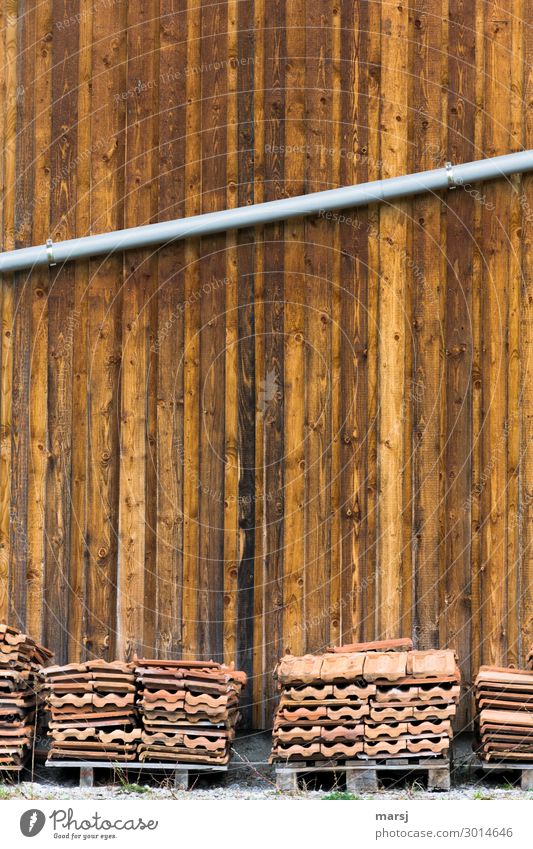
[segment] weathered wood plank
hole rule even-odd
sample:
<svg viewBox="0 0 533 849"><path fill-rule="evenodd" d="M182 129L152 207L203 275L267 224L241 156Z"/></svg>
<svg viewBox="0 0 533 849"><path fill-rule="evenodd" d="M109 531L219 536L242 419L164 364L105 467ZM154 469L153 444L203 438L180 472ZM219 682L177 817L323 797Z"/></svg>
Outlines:
<svg viewBox="0 0 533 849"><path fill-rule="evenodd" d="M439 620L441 611L440 584L444 572L442 475L441 471L442 397L444 350L444 301L445 287L441 278L441 204L438 198L427 195L415 199L413 206L412 256L408 260L411 269L413 285L413 369L406 403L413 407L414 495L414 620L417 644L422 650L439 646ZM410 162L413 169L425 170L442 165L441 112L442 55L437 46L443 38L443 8L422 0L416 0L412 13L411 37L413 46L411 103L413 108L411 128L413 143Z"/></svg>
<svg viewBox="0 0 533 849"><path fill-rule="evenodd" d="M306 351L305 240L305 224L297 219L286 223L284 234L285 303L284 316L284 376L283 380L284 422L284 493L285 511L283 567L283 650L296 655L304 652L306 643L304 570L306 450L305 407L306 385ZM285 113L290 129L291 145L285 156L285 181L289 195L299 195L305 193L306 153L305 97L305 51L306 39L305 24L306 6L304 0L299 0L286 5L287 53L295 58L286 65ZM271 393L279 393L281 388L275 381Z"/></svg>
<svg viewBox="0 0 533 849"><path fill-rule="evenodd" d="M223 658L224 591L224 484L225 372L225 306L226 234L202 240L200 316L201 320L200 347L199 515L198 648L201 655L218 660ZM227 21L224 6L214 6L206 1L201 8L201 35L202 212L223 209L226 203L226 162L227 82L226 63L228 47L227 40Z"/></svg>
<svg viewBox="0 0 533 849"><path fill-rule="evenodd" d="M329 599L329 642L333 645L339 644L341 628L342 559L342 482L341 478L342 448L341 417L342 413L341 390L342 301L339 283L342 268L340 226L336 223L333 233L330 279L331 293L331 378L330 383L331 407L331 553ZM342 32L341 7L334 6L332 10L331 33L331 83L332 95L331 110L332 116L331 145L334 150L343 151L343 101L341 68ZM333 186L342 185L342 155L332 158L330 178Z"/></svg>
<svg viewBox="0 0 533 849"><path fill-rule="evenodd" d="M151 528L149 505L152 492L148 485L148 433L152 411L149 401L153 376L150 371L150 339L153 281L157 274L157 255L150 251L129 251L124 259L124 289L122 305L122 348L120 457L118 610L117 647L121 656L129 659L135 654L151 653L153 641L146 632L151 627L155 598L149 590L150 576L154 574L154 564L148 560L147 537ZM125 157L124 188L125 195L124 226L136 226L149 223L153 218L152 198L153 154L156 139L153 116L157 113L158 46L156 29L158 6L154 1L138 6L129 6L127 18L127 47Z"/></svg>
<svg viewBox="0 0 533 849"><path fill-rule="evenodd" d="M264 344L264 278L263 274L265 251L262 226L254 231L255 244L253 293L254 297L255 360L254 365L255 392L254 403L255 429L255 486L256 532L254 542L253 653L254 678L252 685L253 708L252 713L253 724L258 727L267 727L264 689L266 678L263 651L265 639L265 594L264 523L264 477L263 454L265 421L262 406L258 402L258 394L263 376ZM266 139L264 81L266 48L264 26L265 0L257 0L254 4L254 29L256 34L254 48L253 133L254 179L254 200L259 203L265 200Z"/></svg>
<svg viewBox="0 0 533 849"><path fill-rule="evenodd" d="M48 386L49 378L48 357L48 298L50 290L50 276L48 270L40 269L31 273L32 296L30 388L30 448L28 478L28 582L33 587L27 598L27 621L30 632L44 639L45 618L49 614L47 592L45 566L46 540L45 517L47 496L46 487L49 469ZM30 14L35 14L34 75L34 118L32 127L34 136L34 169L32 215L32 243L43 243L50 232L50 211L51 185L49 181L52 96L52 45L50 37L53 8L48 4L40 4ZM57 645L61 642L62 621L58 616L53 625L53 640Z"/></svg>
<svg viewBox="0 0 533 849"><path fill-rule="evenodd" d="M254 652L255 554L258 518L255 487L256 483L256 423L255 336L256 324L254 291L256 239L254 230L247 230L237 234L237 306L238 433L238 546L235 661L238 667L244 669L249 677L249 681L243 704L243 719L251 726L254 701ZM236 82L237 92L237 204L241 206L254 201L254 83L255 75L254 58L255 42L253 4L236 3L238 73Z"/></svg>
<svg viewBox="0 0 533 849"><path fill-rule="evenodd" d="M45 564L46 600L43 641L53 650L57 662L67 662L69 655L69 596L71 501L71 463L73 420L72 415L73 393L73 350L76 338L76 322L74 312L76 267L68 263L52 276L48 308L48 439L49 461L46 485L45 522L46 555ZM80 35L77 14L80 8L77 3L74 8L75 20L66 32L61 44L52 40L52 95L50 172L56 177L51 186L50 209L50 231L55 241L77 236L76 219L77 184L75 164L77 153L78 89ZM72 13L72 5L56 0L53 5L53 21L62 21Z"/></svg>
<svg viewBox="0 0 533 849"><path fill-rule="evenodd" d="M70 558L68 588L68 656L71 661L78 661L86 655L86 598L88 555L86 531L88 440L88 310L89 262L77 262L74 271L74 307L72 315L70 332L73 341L72 364L72 420L75 425L72 436L70 496L71 504L70 540ZM92 35L92 7L88 6L80 17L79 26L79 85L77 93L77 159L75 167L76 198L75 215L76 232L81 235L89 233L91 225L91 195L90 191L92 130L91 123ZM99 140L98 145L100 150L103 143Z"/></svg>
<svg viewBox="0 0 533 849"><path fill-rule="evenodd" d="M264 437L263 442L264 486L263 525L264 545L264 622L263 651L265 676L263 697L265 701L266 719L269 724L276 699L273 671L283 646L283 560L284 538L284 445L283 422L284 418L283 387L284 364L283 359L284 272L283 225L271 225L264 228L263 283L264 335L263 359L257 391L257 403L263 414ZM286 7L282 0L276 0L267 6L272 25L264 29L264 64L262 82L264 89L265 152L264 163L264 201L283 196L285 190L283 146L285 142L285 79L283 58L286 48L284 23Z"/></svg>
<svg viewBox="0 0 533 849"><path fill-rule="evenodd" d="M30 442L30 417L29 412L31 357L31 312L32 286L27 274L22 272L14 275L13 379L12 402L12 449L10 527L10 576L9 589L11 621L23 628L27 626L27 599L31 592L27 572L29 558L28 485ZM24 96L17 99L16 169L14 176L14 219L15 247L31 245L34 203L27 200L34 197L34 142L33 123L35 94L32 63L22 60L25 55L32 55L35 49L36 27L35 14L31 12L18 18L17 35L17 82Z"/></svg>
<svg viewBox="0 0 533 849"><path fill-rule="evenodd" d="M0 617L6 622L11 614L9 601L10 523L11 469L12 400L13 354L13 287L12 280L3 278L1 285L1 350L0 391L0 462L2 486L0 493Z"/></svg>
<svg viewBox="0 0 533 849"><path fill-rule="evenodd" d="M117 624L117 579L119 468L119 424L121 339L122 259L113 257L91 261L87 307L88 313L88 446L86 536L87 547L86 628L85 646L89 656L116 657L115 644ZM92 138L105 140L103 148L91 149L91 232L119 229L123 223L124 102L115 98L125 87L124 61L126 48L125 27L125 6L104 6L93 18L92 82L91 92Z"/></svg>
<svg viewBox="0 0 533 849"><path fill-rule="evenodd" d="M185 312L184 277L185 245L175 245L160 249L158 263L159 287L157 296L158 306L158 327L155 347L158 360L157 377L157 514L156 599L155 610L158 652L165 657L179 656L182 652L183 544L184 383L184 322ZM185 67L187 60L187 11L175 0L169 0L160 7L163 24L161 31L159 114L159 216L161 220L183 216L185 192L185 141L186 87L183 75L174 80L175 69Z"/></svg>
<svg viewBox="0 0 533 849"><path fill-rule="evenodd" d="M482 324L482 422L481 445L482 525L481 531L482 551L482 653L484 662L500 665L506 662L508 643L507 569L506 540L508 420L507 415L507 336L509 256L508 235L511 188L506 181L500 181L497 186L487 184L483 191L485 201L481 211L482 230L485 240L483 279L481 294ZM511 18L492 2L485 7L484 31L486 38L485 70L487 74L485 92L484 152L489 157L509 149L510 100L508 94L510 87Z"/></svg>
<svg viewBox="0 0 533 849"><path fill-rule="evenodd" d="M364 549L367 553L363 591L365 596L364 639L374 639L378 633L378 470L378 422L379 398L378 342L379 338L378 316L379 300L379 206L370 204L367 211L368 219L368 238L361 244L363 266L368 256L368 273L367 292L368 302L367 353L365 361L367 370L367 416L365 445L367 455L365 472L367 537ZM367 111L362 113L368 133L358 151L361 157L361 164L366 166L366 179L371 180L379 179L381 172L381 146L382 142L380 103L382 41L380 9L377 4L364 8L368 15L363 24L364 37L360 53L361 75L364 81L364 86L360 99L361 109L366 99Z"/></svg>
<svg viewBox="0 0 533 849"><path fill-rule="evenodd" d="M378 561L378 629L381 637L398 636L402 628L405 582L411 558L410 540L404 540L404 511L410 509L410 505L404 503L404 478L408 476L409 458L405 456L404 427L406 416L406 298L408 294L406 261L404 253L407 236L406 218L408 202L403 201L391 207L381 206L379 212L379 270L378 367L379 383L378 466L379 482L378 489L379 531L377 555ZM407 152L407 57L404 46L407 35L408 8L383 5L381 9L382 64L381 69L381 125L383 134L381 144L382 177L405 173Z"/></svg>
<svg viewBox="0 0 533 849"><path fill-rule="evenodd" d="M361 209L340 219L340 248L341 260L339 281L341 304L340 320L341 342L340 382L338 390L340 394L341 492L341 564L341 642L349 642L363 637L367 629L368 565L368 514L367 491L369 421L368 416L368 254L369 222L367 209ZM342 4L342 56L350 59L341 63L342 81L342 148L345 153L341 158L341 185L366 182L368 173L368 103L369 75L365 63L358 61L367 43L369 26L367 7L346 2Z"/></svg>
<svg viewBox="0 0 533 849"><path fill-rule="evenodd" d="M185 250L185 298L184 385L184 431L183 440L184 510L183 595L183 653L186 658L197 657L198 647L197 620L199 616L199 467L198 436L200 432L200 375L199 368L200 346L200 305L198 295L200 284L198 260L199 245L196 239L187 242ZM186 79L186 104L185 215L200 214L202 189L201 172L201 114L200 110L201 92L201 79L199 73L190 73ZM196 14L197 6L195 0L189 0L187 7L187 67L200 68L200 15Z"/></svg>
<svg viewBox="0 0 533 849"><path fill-rule="evenodd" d="M321 650L329 641L330 619L329 605L331 570L331 348L331 256L328 241L332 233L327 221L319 216L305 221L306 352L306 371L310 378L306 383L306 484L304 508L305 534L304 616L306 623L306 650L311 651ZM313 143L308 147L306 183L309 192L331 187L332 161L332 139L330 115L332 106L331 78L331 3L316 0L306 8L306 52L305 75L306 97L306 130Z"/></svg>
<svg viewBox="0 0 533 849"><path fill-rule="evenodd" d="M520 494L521 536L520 562L521 566L520 601L519 609L520 627L521 661L525 660L533 631L533 382L532 378L533 370L533 177L525 174L522 179L520 202L522 211L521 232L521 258L520 345L520 400L522 405L520 454L521 460ZM527 103L533 92L533 32L526 26L524 33L524 57L523 104ZM524 120L524 143L527 148L533 143L533 122L530 110L525 109ZM533 15L533 3L528 0L524 4L524 15Z"/></svg>
<svg viewBox="0 0 533 849"><path fill-rule="evenodd" d="M467 685L470 678L470 615L472 598L470 557L472 498L472 458L473 436L472 428L473 322L473 255L474 199L462 190L455 190L448 195L446 213L446 250L447 254L445 340L446 449L444 456L445 494L445 607L440 612L440 638L460 653L462 671ZM450 21L448 33L448 58L449 92L447 102L447 120L448 134L446 158L454 162L467 161L474 156L473 146L475 102L475 10L461 2L450 0Z"/></svg>
<svg viewBox="0 0 533 849"><path fill-rule="evenodd" d="M243 234L229 232L226 238L225 323L225 351L224 376L225 386L224 409L224 471L223 612L223 655L226 662L234 662L237 648L238 633L238 603L239 599L238 574L240 553L239 511L240 507L239 488L239 258L237 245ZM226 151L226 208L233 208L239 204L239 166L239 121L239 39L238 3L233 0L227 0L227 60Z"/></svg>
<svg viewBox="0 0 533 849"><path fill-rule="evenodd" d="M507 544L508 584L507 603L509 612L507 662L516 666L521 664L520 615L521 575L520 564L520 450L520 439L522 412L520 403L515 399L520 398L520 329L521 275L521 234L520 230L522 211L519 199L521 190L521 174L510 179L513 187L509 225L507 232L509 256L509 297L507 321L507 410L508 432L507 481ZM524 135L523 104L524 45L523 0L517 0L512 9L511 26L511 67L509 99L511 104L509 150L523 149Z"/></svg>
<svg viewBox="0 0 533 849"><path fill-rule="evenodd" d="M1 365L0 404L0 457L2 485L0 495L0 614L6 622L12 612L9 599L11 552L10 539L11 499L12 405L14 306L14 285L12 276L3 275L1 281ZM14 249L15 194L17 110L17 35L16 0L9 0L4 4L2 22L2 64L4 71L2 122L2 179L3 183L2 224L1 242L4 250Z"/></svg>

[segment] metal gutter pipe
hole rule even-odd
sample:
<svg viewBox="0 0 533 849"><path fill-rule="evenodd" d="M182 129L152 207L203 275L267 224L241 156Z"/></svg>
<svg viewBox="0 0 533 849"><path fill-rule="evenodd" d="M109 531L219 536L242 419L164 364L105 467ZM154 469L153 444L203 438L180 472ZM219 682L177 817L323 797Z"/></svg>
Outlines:
<svg viewBox="0 0 533 849"><path fill-rule="evenodd" d="M242 207L62 241L54 243L49 239L45 245L22 248L0 254L0 273L14 272L39 266L51 266L65 262L135 249L152 247L191 237L210 235L228 230L246 228L288 219L342 209L359 207L376 202L385 202L426 192L434 192L507 176L517 173L533 171L533 149L453 166L449 162L442 168L351 186L329 190Z"/></svg>

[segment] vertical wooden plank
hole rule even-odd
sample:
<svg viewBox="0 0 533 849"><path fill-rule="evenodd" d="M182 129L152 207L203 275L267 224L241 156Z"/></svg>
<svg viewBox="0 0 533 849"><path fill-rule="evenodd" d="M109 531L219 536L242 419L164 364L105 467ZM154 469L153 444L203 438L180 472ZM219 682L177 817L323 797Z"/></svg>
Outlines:
<svg viewBox="0 0 533 849"><path fill-rule="evenodd" d="M378 491L379 498L378 577L379 633L381 637L398 636L401 630L404 584L410 561L410 548L405 546L403 529L404 511L410 507L404 503L404 478L407 473L404 440L406 409L405 385L406 381L406 299L408 292L406 281L406 265L402 251L407 239L406 206L405 200L391 207L381 206L379 213L380 240L379 245L379 332L378 351L379 399ZM382 6L381 124L383 135L381 146L382 177L405 173L407 149L406 58L405 46L408 11L405 7Z"/></svg>
<svg viewBox="0 0 533 849"><path fill-rule="evenodd" d="M283 645L283 607L284 493L283 376L284 372L283 353L284 268L283 251L283 225L265 226L263 265L264 343L261 375L257 390L258 406L262 407L263 421L264 503L263 507L264 563L264 647L263 651L265 676L264 695L267 721L269 725L276 698L272 674ZM285 141L285 83L283 58L286 49L285 36L285 4L280 0L276 0L267 7L272 26L266 26L264 36L264 120L265 124L264 189L264 201L283 196L285 190L283 148Z"/></svg>
<svg viewBox="0 0 533 849"><path fill-rule="evenodd" d="M0 396L0 457L2 486L0 493L0 615L5 622L11 615L9 597L11 552L10 547L10 519L11 479L12 411L14 288L12 276L3 275L1 281L1 373ZM17 82L17 0L7 0L3 9L2 53L4 72L3 98L2 165L2 177L4 189L2 207L2 244L4 250L12 249L14 245L15 179L16 159L16 130L18 91Z"/></svg>
<svg viewBox="0 0 533 849"><path fill-rule="evenodd" d="M32 322L30 381L30 448L28 478L28 552L27 575L28 588L26 617L29 632L43 640L45 612L48 603L45 592L45 493L48 470L48 457L49 451L47 417L48 389L48 311L49 273L46 268L31 273L32 299ZM50 143L52 46L50 42L51 20L52 9L43 5L35 9L34 84L35 110L33 128L35 153L32 213L32 243L42 244L49 234L50 202ZM55 621L55 636L56 641L62 626L61 619Z"/></svg>
<svg viewBox="0 0 533 849"><path fill-rule="evenodd" d="M305 454L306 438L305 421L306 359L305 238L305 226L302 220L297 219L286 222L284 234L285 299L284 320L284 500L285 510L283 576L283 650L295 655L304 654L306 641L304 566L305 527L304 508L307 467ZM306 40L305 27L306 5L304 0L286 3L286 23L287 55L293 58L286 64L286 95L285 110L291 137L290 149L285 153L285 182L289 194L296 195L305 194L306 146L305 100L305 56ZM273 392L279 392L281 388L274 383Z"/></svg>
<svg viewBox="0 0 533 849"><path fill-rule="evenodd" d="M0 495L0 617L6 622L10 616L8 591L9 583L10 542L9 537L11 480L11 424L13 357L12 337L13 333L13 294L12 281L3 277L1 285L2 290L1 305L1 346L0 397L0 464L2 485Z"/></svg>
<svg viewBox="0 0 533 849"><path fill-rule="evenodd" d="M505 664L508 645L507 573L506 539L508 422L506 405L507 389L507 337L509 257L508 237L511 186L504 180L484 187L485 202L481 212L482 230L485 248L481 303L482 315L482 402L483 406L481 478L482 491L482 612L481 625L483 658L485 663ZM500 6L490 2L485 8L484 30L486 39L485 70L486 74L485 93L484 154L491 157L509 149L510 101L508 94L510 87L511 17Z"/></svg>
<svg viewBox="0 0 533 849"><path fill-rule="evenodd" d="M21 272L14 275L14 312L12 418L12 451L10 525L10 571L9 590L11 623L18 627L27 628L27 606L28 590L27 571L29 555L28 516L28 484L30 440L29 404L30 396L31 326L32 286L27 274ZM26 55L32 55L35 49L36 27L35 15L30 12L17 20L17 80L24 94L17 102L17 122L14 197L14 217L15 247L31 245L34 204L26 201L34 196L34 141L33 126L35 90L33 64L23 60Z"/></svg>
<svg viewBox="0 0 533 849"><path fill-rule="evenodd" d="M88 555L86 536L87 473L88 461L88 334L87 295L89 283L89 262L76 262L74 272L74 304L70 331L73 342L72 365L72 422L76 424L71 446L70 517L70 554L68 594L68 657L74 663L86 655L86 599ZM81 235L89 233L91 224L90 192L92 135L91 128L92 52L92 7L88 6L80 17L78 67L79 81L77 109L77 145L78 159L75 170L77 194L75 212L76 232ZM98 149L103 145L99 139Z"/></svg>
<svg viewBox="0 0 533 849"><path fill-rule="evenodd" d="M482 328L481 301L483 280L482 229L482 203L473 203L473 240L472 303L471 318L473 359L472 376L472 460L471 517L471 581L472 593L471 610L477 612L471 619L471 658L469 680L472 681L482 661L482 616L478 613L482 610L481 593L482 565L482 487L481 483L482 473L482 358ZM481 150L483 145L485 97L485 66L484 7L480 4L475 9L475 85L474 89L475 113L473 124L474 150Z"/></svg>
<svg viewBox="0 0 533 849"><path fill-rule="evenodd" d="M379 408L378 387L379 383L378 356L379 328L378 318L379 292L379 205L369 205L368 210L367 237L361 244L363 263L368 256L368 271L367 292L368 304L367 353L366 359L360 357L359 366L366 361L367 375L367 421L365 425L367 461L365 470L366 504L366 544L363 549L367 551L364 580L365 611L363 619L364 627L363 639L374 639L378 633L378 612L379 606L378 565L378 430ZM382 49L381 29L382 25L380 8L377 4L368 7L368 23L361 61L361 69L365 83L367 110L365 115L368 132L365 142L360 148L361 162L366 164L366 180L378 179L381 173L382 143L380 101ZM361 107L365 100L363 92ZM369 56L366 63L363 55Z"/></svg>
<svg viewBox="0 0 533 849"><path fill-rule="evenodd" d="M200 614L198 589L199 579L199 483L200 383L199 360L200 305L197 293L200 285L198 264L199 246L196 240L189 240L185 248L185 296L184 387L184 434L183 439L184 513L183 596L183 650L185 658L194 658L198 653L197 621ZM189 216L200 213L202 192L200 119L201 79L199 73L187 74L186 87L186 103L185 214ZM200 68L200 17L195 0L187 0L187 68Z"/></svg>
<svg viewBox="0 0 533 849"><path fill-rule="evenodd" d="M331 289L330 281L331 259L327 244L331 236L331 225L319 216L305 222L306 322L306 371L312 377L306 384L306 426L305 556L304 613L306 624L306 650L319 651L328 643L330 620L328 613L331 572L331 524L330 520L331 448ZM331 4L316 0L306 7L306 130L311 141L307 154L307 187L310 192L331 187L332 160L331 153Z"/></svg>
<svg viewBox="0 0 533 849"><path fill-rule="evenodd" d="M340 641L341 615L341 586L342 550L341 538L342 520L342 487L341 474L342 452L342 437L341 416L342 410L341 387L341 351L342 337L341 288L339 284L342 264L340 249L341 245L340 228L337 222L333 229L333 241L331 253L331 382L331 559L329 605L326 613L330 626L329 640L332 645L338 645ZM331 40L331 73L332 107L331 145L334 151L341 151L341 156L334 156L331 165L331 177L332 185L337 186L342 184L341 173L341 159L348 154L343 146L341 50L342 42L341 4L335 4L332 9Z"/></svg>
<svg viewBox="0 0 533 849"><path fill-rule="evenodd" d="M444 571L442 538L441 435L441 401L443 388L444 336L443 300L445 288L441 279L441 200L430 195L415 198L413 205L413 250L411 258L413 286L413 334L414 364L407 402L414 407L414 560L415 626L418 646L423 649L439 647L440 579ZM436 152L441 150L441 102L442 62L440 49L443 33L443 4L430 4L422 0L415 0L410 14L413 51L411 63L412 78L412 170L423 170L438 167Z"/></svg>
<svg viewBox="0 0 533 849"><path fill-rule="evenodd" d="M184 374L184 275L185 245L167 246L159 251L158 330L155 345L158 358L157 449L157 559L156 616L159 654L164 657L180 656L182 649L182 616L187 614L182 607L183 592L183 522L184 396L183 386ZM185 181L185 130L186 94L184 77L174 79L175 69L185 67L187 60L187 26L186 9L180 9L177 0L165 0L160 7L162 24L161 31L159 113L159 151L160 163L159 192L160 220L181 217L184 213Z"/></svg>
<svg viewBox="0 0 533 849"><path fill-rule="evenodd" d="M116 629L119 469L119 429L118 424L120 391L121 322L122 258L111 257L92 261L90 265L90 289L88 295L88 443L86 537L88 552L86 600L86 650L89 656L114 657ZM118 229L123 225L123 204L124 104L113 97L124 90L125 24L125 6L103 6L93 18L92 89L92 138L105 140L103 147L91 148L91 231L96 232Z"/></svg>
<svg viewBox="0 0 533 849"><path fill-rule="evenodd" d="M368 254L369 222L367 208L349 214L340 223L340 244L341 262L339 283L341 300L341 380L339 388L341 409L341 503L342 507L341 546L342 559L341 584L341 642L350 642L363 636L366 628L367 606L368 521L367 484L369 442L368 397ZM341 185L366 182L368 173L368 157L369 73L365 57L369 46L368 6L345 2L341 5L342 23L342 148L346 153L341 159Z"/></svg>
<svg viewBox="0 0 533 849"><path fill-rule="evenodd" d="M239 323L238 242L242 236L230 231L226 237L226 278L223 284L225 291L225 332L224 463L224 480L223 605L223 655L226 662L235 661L238 637L238 604L239 596L238 573L240 551L239 514L240 503L239 490ZM226 208L238 206L239 164L238 122L239 118L238 98L239 78L238 5L234 0L227 0L227 80L226 113L227 129L225 141L226 155ZM220 260L219 267L224 268Z"/></svg>
<svg viewBox="0 0 533 849"><path fill-rule="evenodd" d="M152 640L146 632L153 614L155 598L149 590L150 577L153 573L153 563L148 561L147 537L150 532L148 474L147 470L149 418L152 412L149 401L153 376L150 371L150 340L153 282L157 274L157 255L150 251L128 251L124 259L124 289L122 307L122 325L123 329L121 391L119 528L117 598L117 650L121 656L129 659L136 653L142 655L152 650ZM126 126L124 187L125 197L124 214L126 227L148 224L152 219L152 164L155 139L153 113L157 114L158 47L156 30L159 4L153 0L140 6L129 6L127 15Z"/></svg>
<svg viewBox="0 0 533 849"><path fill-rule="evenodd" d="M256 481L256 423L255 336L256 326L254 289L256 240L254 229L238 233L237 244L238 328L238 521L239 543L237 581L237 601L236 664L250 676L243 706L243 719L249 725L253 725L254 690L257 670L254 663L255 646L254 619L255 591L255 562L258 516L255 487ZM238 151L237 200L239 206L254 202L254 116L255 58L254 5L250 3L236 3L238 72L237 77L237 116L238 124L237 147Z"/></svg>
<svg viewBox="0 0 533 849"><path fill-rule="evenodd" d="M442 613L440 637L443 643L457 650L465 683L470 681L470 638L471 593L470 550L471 539L472 423L473 316L472 286L473 282L473 198L461 189L448 192L446 214L447 261L445 337L446 448L444 458L445 484L445 607ZM459 0L449 0L448 61L449 88L446 123L448 128L447 155L451 162L468 161L474 157L473 143L475 106L475 9Z"/></svg>
<svg viewBox="0 0 533 849"><path fill-rule="evenodd" d="M533 378L533 175L523 175L520 203L522 209L521 256L522 279L520 309L520 374L521 432L520 455L521 459L520 478L521 547L520 617L521 661L525 660L533 631ZM531 112L526 106L533 93L533 33L530 27L524 27L523 97L524 145L528 149L533 142L533 122ZM524 1L524 15L528 21L533 13L533 3L529 0Z"/></svg>
<svg viewBox="0 0 533 849"><path fill-rule="evenodd" d="M77 338L74 311L76 269L73 264L67 264L53 275L48 306L48 400L49 464L46 485L45 522L46 550L45 573L46 593L44 643L53 650L57 662L68 662L70 526L71 492L70 488L71 474L73 378L73 347ZM76 172L78 105L77 85L78 79L79 24L76 18L79 5L74 8L74 24L52 43L52 101L50 166L51 186L50 209L50 231L55 241L76 237ZM54 22L61 22L72 13L72 7L61 0L55 0L52 11Z"/></svg>
<svg viewBox="0 0 533 849"><path fill-rule="evenodd" d="M264 468L263 463L264 423L265 419L262 405L258 403L258 390L261 385L264 354L264 281L263 277L264 255L263 228L254 228L255 241L253 293L254 299L254 360L255 397L254 402L255 428L255 486L256 532L254 540L253 656L254 675L252 690L253 705L252 718L254 727L267 728L264 690L267 677L265 671L265 569L264 546ZM253 127L254 177L254 200L261 203L265 198L266 136L264 86L266 45L264 20L265 10L264 0L255 0L253 8L255 37L254 54Z"/></svg>
<svg viewBox="0 0 533 849"><path fill-rule="evenodd" d="M199 438L200 443L199 564L198 592L199 596L198 645L200 654L218 660L223 658L224 524L224 498L225 358L224 354L225 324L225 288L220 278L220 258L225 257L224 250L226 238L225 234L202 240L201 276L210 283L208 292L202 291L200 303L201 325L200 348L200 396L201 412ZM227 26L225 5L216 6L204 1L201 6L201 109L202 131L202 212L208 212L223 209L226 201L226 149L225 138L227 114L226 88Z"/></svg>
<svg viewBox="0 0 533 849"><path fill-rule="evenodd" d="M516 402L520 395L520 311L521 289L521 208L519 200L521 189L521 175L516 175L511 178L513 189L511 200L511 212L508 231L509 253L509 296L507 322L507 411L508 433L507 478L507 540L508 588L507 604L509 613L508 622L508 640L507 663L517 666L521 663L520 616L521 576L520 571L520 489L519 476L520 458L521 404ZM524 137L523 104L524 23L522 0L518 0L513 6L511 21L510 88L509 94L511 111L509 150L522 150Z"/></svg>

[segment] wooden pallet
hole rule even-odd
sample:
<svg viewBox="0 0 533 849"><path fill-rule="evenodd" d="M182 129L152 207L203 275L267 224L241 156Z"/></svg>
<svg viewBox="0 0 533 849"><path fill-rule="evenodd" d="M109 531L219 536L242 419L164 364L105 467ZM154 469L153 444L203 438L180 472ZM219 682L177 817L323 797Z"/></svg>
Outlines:
<svg viewBox="0 0 533 849"><path fill-rule="evenodd" d="M478 765L485 771L501 772L518 771L521 773L521 790L533 790L533 762L527 763L523 763L510 761L488 762L478 759Z"/></svg>
<svg viewBox="0 0 533 849"><path fill-rule="evenodd" d="M190 774L213 772L223 773L228 771L228 765L158 763L146 762L130 762L88 761L56 760L58 761L46 761L45 766L55 768L72 768L79 769L79 787L94 787L94 769L103 768L110 769L117 772L127 773L132 770L136 771L143 770L147 772L156 771L165 771L173 773L174 786L178 789L188 790L190 785Z"/></svg>
<svg viewBox="0 0 533 849"><path fill-rule="evenodd" d="M347 792L376 792L378 788L378 775L396 772L426 771L427 777L428 791L440 790L445 791L450 789L450 760L443 758L411 758L406 758L333 761L291 762L275 765L276 781L278 790L293 792L297 791L299 778L311 773L330 772L345 775Z"/></svg>

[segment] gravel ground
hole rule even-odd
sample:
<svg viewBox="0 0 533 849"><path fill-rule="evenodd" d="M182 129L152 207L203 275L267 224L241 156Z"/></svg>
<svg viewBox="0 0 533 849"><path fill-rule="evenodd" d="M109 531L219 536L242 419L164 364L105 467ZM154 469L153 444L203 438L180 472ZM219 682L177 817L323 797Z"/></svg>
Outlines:
<svg viewBox="0 0 533 849"><path fill-rule="evenodd" d="M128 776L128 783L124 776L118 776L112 784L112 773L102 770L97 773L97 785L89 789L77 787L77 770L37 768L32 780L0 784L0 799L49 799L66 800L89 799L242 799L281 800L289 798L301 800L314 799L343 798L342 785L334 786L331 774L295 794L277 792L273 771L266 763L269 747L269 734L256 734L238 737L234 757L229 772L199 778L189 792L175 790L170 779L163 779L160 774L147 775L143 772ZM471 752L471 739L465 738L456 741L451 792L430 794L424 789L425 781L423 774L401 776L387 781L388 786L381 793L365 794L359 798L390 800L503 799L532 800L533 792L524 792L515 786L520 774L512 771L503 774L483 773L475 768Z"/></svg>

